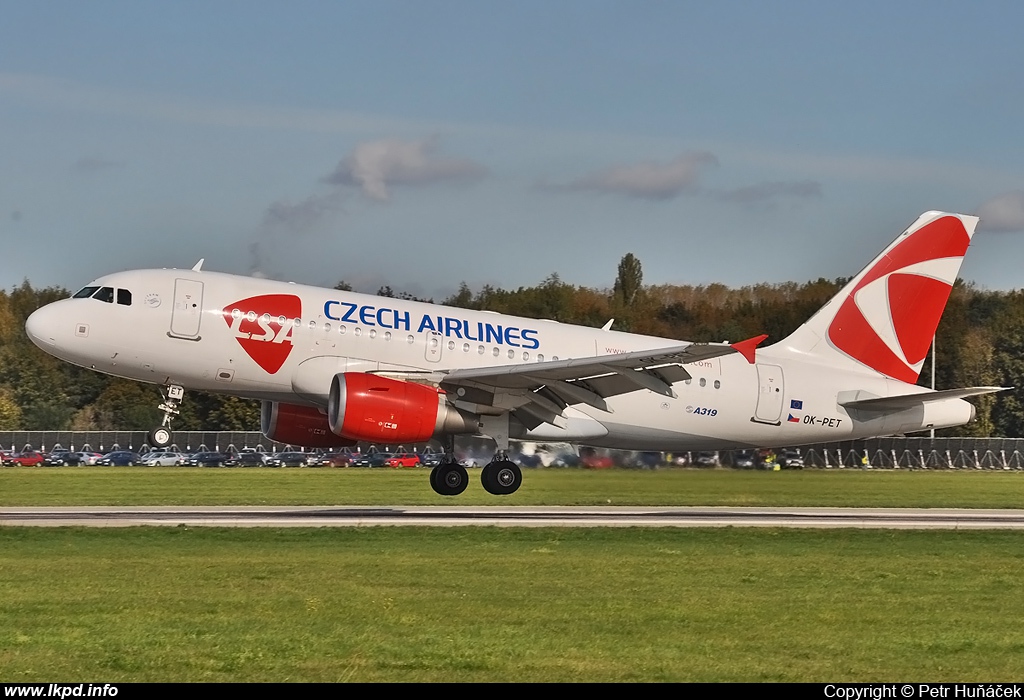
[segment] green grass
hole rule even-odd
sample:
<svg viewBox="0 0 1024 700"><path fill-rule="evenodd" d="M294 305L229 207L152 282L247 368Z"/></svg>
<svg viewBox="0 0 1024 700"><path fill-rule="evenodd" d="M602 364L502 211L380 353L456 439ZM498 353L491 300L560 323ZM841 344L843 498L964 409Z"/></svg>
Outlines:
<svg viewBox="0 0 1024 700"><path fill-rule="evenodd" d="M234 529L178 527L90 529L9 527L0 531L0 681L888 681L911 678L957 681L1004 681L1018 677L1024 641L1019 602L1024 594L1024 533L1009 531L919 531L626 528L414 528ZM435 504L539 504L1018 507L1024 502L1024 474L1000 472L812 471L797 472L528 470L521 491L508 499L484 494L475 471L467 494L448 500L430 492L426 470L103 468L9 468L0 470L0 505Z"/></svg>
<svg viewBox="0 0 1024 700"><path fill-rule="evenodd" d="M511 497L494 497L479 486L479 470L471 470L471 487L457 499L438 496L429 488L426 469L228 469L74 467L66 468L0 468L0 506L123 505L497 505L691 505L1024 508L1024 472L815 470L778 472L670 469L653 471L553 469L525 470L522 489Z"/></svg>
<svg viewBox="0 0 1024 700"><path fill-rule="evenodd" d="M0 677L5 681L884 681L919 678L952 681L1008 681L1019 677L1024 644L1019 602L1024 594L1024 536L1015 532L837 531L722 529L551 529L477 528L262 529L162 528L94 529L1 528L0 539Z"/></svg>

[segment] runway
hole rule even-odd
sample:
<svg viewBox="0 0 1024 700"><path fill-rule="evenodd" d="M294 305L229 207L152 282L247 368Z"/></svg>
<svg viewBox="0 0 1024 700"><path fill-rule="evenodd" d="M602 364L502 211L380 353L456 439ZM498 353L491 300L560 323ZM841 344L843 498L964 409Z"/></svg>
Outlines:
<svg viewBox="0 0 1024 700"><path fill-rule="evenodd" d="M476 506L299 506L111 507L0 507L0 526L75 526L98 527L161 526L273 527L477 526L526 527L753 527L914 529L1024 529L1024 510L966 509L668 507Z"/></svg>

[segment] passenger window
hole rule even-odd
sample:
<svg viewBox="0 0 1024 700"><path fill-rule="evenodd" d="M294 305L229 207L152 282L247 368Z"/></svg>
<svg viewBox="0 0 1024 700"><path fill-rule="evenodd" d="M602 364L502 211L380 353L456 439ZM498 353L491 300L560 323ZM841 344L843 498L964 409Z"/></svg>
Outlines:
<svg viewBox="0 0 1024 700"><path fill-rule="evenodd" d="M111 287L101 287L92 298L108 303L113 303L114 299L114 289Z"/></svg>
<svg viewBox="0 0 1024 700"><path fill-rule="evenodd" d="M124 289L117 289L117 304L121 305L130 306L132 303L132 295L130 290Z"/></svg>
<svg viewBox="0 0 1024 700"><path fill-rule="evenodd" d="M91 285L90 287L85 287L83 288L73 295L73 298L87 298L92 296L99 288Z"/></svg>

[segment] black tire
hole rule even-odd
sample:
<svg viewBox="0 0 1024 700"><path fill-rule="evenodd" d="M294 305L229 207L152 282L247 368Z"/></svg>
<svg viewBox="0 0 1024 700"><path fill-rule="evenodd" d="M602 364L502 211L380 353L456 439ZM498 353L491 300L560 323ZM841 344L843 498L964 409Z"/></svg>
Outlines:
<svg viewBox="0 0 1024 700"><path fill-rule="evenodd" d="M438 489L436 480L436 476L438 467L434 466L431 470L429 476L429 483L432 489L437 493L441 493Z"/></svg>
<svg viewBox="0 0 1024 700"><path fill-rule="evenodd" d="M522 473L520 467L509 459L496 462L492 462L485 466L481 478L485 490L494 495L510 495L516 492L522 484Z"/></svg>
<svg viewBox="0 0 1024 700"><path fill-rule="evenodd" d="M453 496L458 495L465 491L468 485L468 473L465 467L457 463L447 463L438 466L435 470L434 481L433 486L435 491L441 495L448 496Z"/></svg>
<svg viewBox="0 0 1024 700"><path fill-rule="evenodd" d="M155 447L162 448L167 447L171 444L173 437L172 431L168 428L161 426L151 430L148 435L148 440L151 447Z"/></svg>

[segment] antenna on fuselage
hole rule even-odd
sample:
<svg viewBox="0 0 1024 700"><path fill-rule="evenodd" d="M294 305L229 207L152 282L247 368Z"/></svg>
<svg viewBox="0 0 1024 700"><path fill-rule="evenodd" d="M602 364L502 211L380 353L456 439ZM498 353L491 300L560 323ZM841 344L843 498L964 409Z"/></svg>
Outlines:
<svg viewBox="0 0 1024 700"><path fill-rule="evenodd" d="M193 271L201 271L205 258L201 258L192 268Z"/></svg>
<svg viewBox="0 0 1024 700"><path fill-rule="evenodd" d="M613 318L614 319L610 319L607 323L602 326L602 330L606 331L610 330L615 319Z"/></svg>

